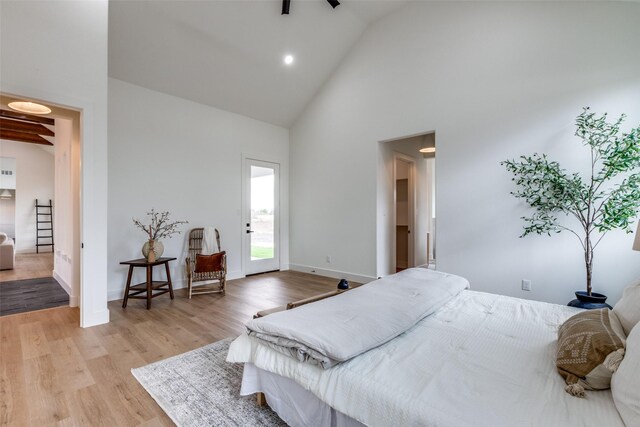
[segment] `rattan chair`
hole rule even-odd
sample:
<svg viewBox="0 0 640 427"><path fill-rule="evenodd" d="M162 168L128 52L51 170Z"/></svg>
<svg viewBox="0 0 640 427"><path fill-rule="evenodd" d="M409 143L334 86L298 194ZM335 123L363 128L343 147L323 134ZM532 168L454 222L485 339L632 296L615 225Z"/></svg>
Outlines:
<svg viewBox="0 0 640 427"><path fill-rule="evenodd" d="M189 243L188 256L186 259L186 269L188 281L188 295L190 300L192 295L215 293L220 293L225 296L227 266L226 259L226 255L223 255L222 266L222 270L216 271L195 273L196 255L201 254L203 240L204 228L193 228L189 234ZM215 228L216 239L218 251L221 252L220 237L219 232ZM217 284L212 285L211 281L217 281Z"/></svg>

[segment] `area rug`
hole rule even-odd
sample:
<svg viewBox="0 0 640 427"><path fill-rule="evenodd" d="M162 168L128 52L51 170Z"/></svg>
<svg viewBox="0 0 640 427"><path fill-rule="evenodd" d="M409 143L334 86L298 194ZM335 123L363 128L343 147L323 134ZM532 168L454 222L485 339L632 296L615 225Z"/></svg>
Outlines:
<svg viewBox="0 0 640 427"><path fill-rule="evenodd" d="M189 352L142 367L130 370L134 376L177 426L287 426L278 416L266 406L258 407L254 395L243 397L239 396L243 364L227 363L225 359L232 339L228 338Z"/></svg>
<svg viewBox="0 0 640 427"><path fill-rule="evenodd" d="M27 279L11 281L4 281L0 283L0 316L20 313L69 305L69 296L59 283L52 277L45 277L43 278Z"/></svg>

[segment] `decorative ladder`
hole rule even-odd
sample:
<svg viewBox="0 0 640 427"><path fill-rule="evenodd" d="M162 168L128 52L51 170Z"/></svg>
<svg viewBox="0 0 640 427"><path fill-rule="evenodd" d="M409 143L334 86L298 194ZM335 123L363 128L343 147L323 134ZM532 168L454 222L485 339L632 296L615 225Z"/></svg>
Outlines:
<svg viewBox="0 0 640 427"><path fill-rule="evenodd" d="M52 202L50 199L48 204L39 204L37 198L35 202L36 212L36 252L39 253L39 248L42 247L51 246L51 251L54 252L53 227L53 217ZM42 235L41 232L48 232L48 234Z"/></svg>

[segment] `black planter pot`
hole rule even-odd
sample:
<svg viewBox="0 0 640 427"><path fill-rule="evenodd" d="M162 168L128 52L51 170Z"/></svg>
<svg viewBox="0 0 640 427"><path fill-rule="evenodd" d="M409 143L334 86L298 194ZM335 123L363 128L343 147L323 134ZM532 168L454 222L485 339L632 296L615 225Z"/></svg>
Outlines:
<svg viewBox="0 0 640 427"><path fill-rule="evenodd" d="M349 289L349 282L345 279L341 279L338 285L337 284L337 289L344 290Z"/></svg>
<svg viewBox="0 0 640 427"><path fill-rule="evenodd" d="M611 309L612 307L606 303L607 296L605 295L593 292L589 296L586 291L575 291L576 299L568 303L568 306L576 307L586 309L598 309L607 308Z"/></svg>

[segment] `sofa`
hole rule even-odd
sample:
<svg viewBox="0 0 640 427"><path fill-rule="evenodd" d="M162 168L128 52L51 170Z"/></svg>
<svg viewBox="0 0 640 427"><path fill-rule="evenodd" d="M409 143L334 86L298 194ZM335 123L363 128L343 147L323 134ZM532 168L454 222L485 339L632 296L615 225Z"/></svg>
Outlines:
<svg viewBox="0 0 640 427"><path fill-rule="evenodd" d="M5 233L0 233L0 270L8 270L14 268L15 258L15 244L13 239L7 237Z"/></svg>

